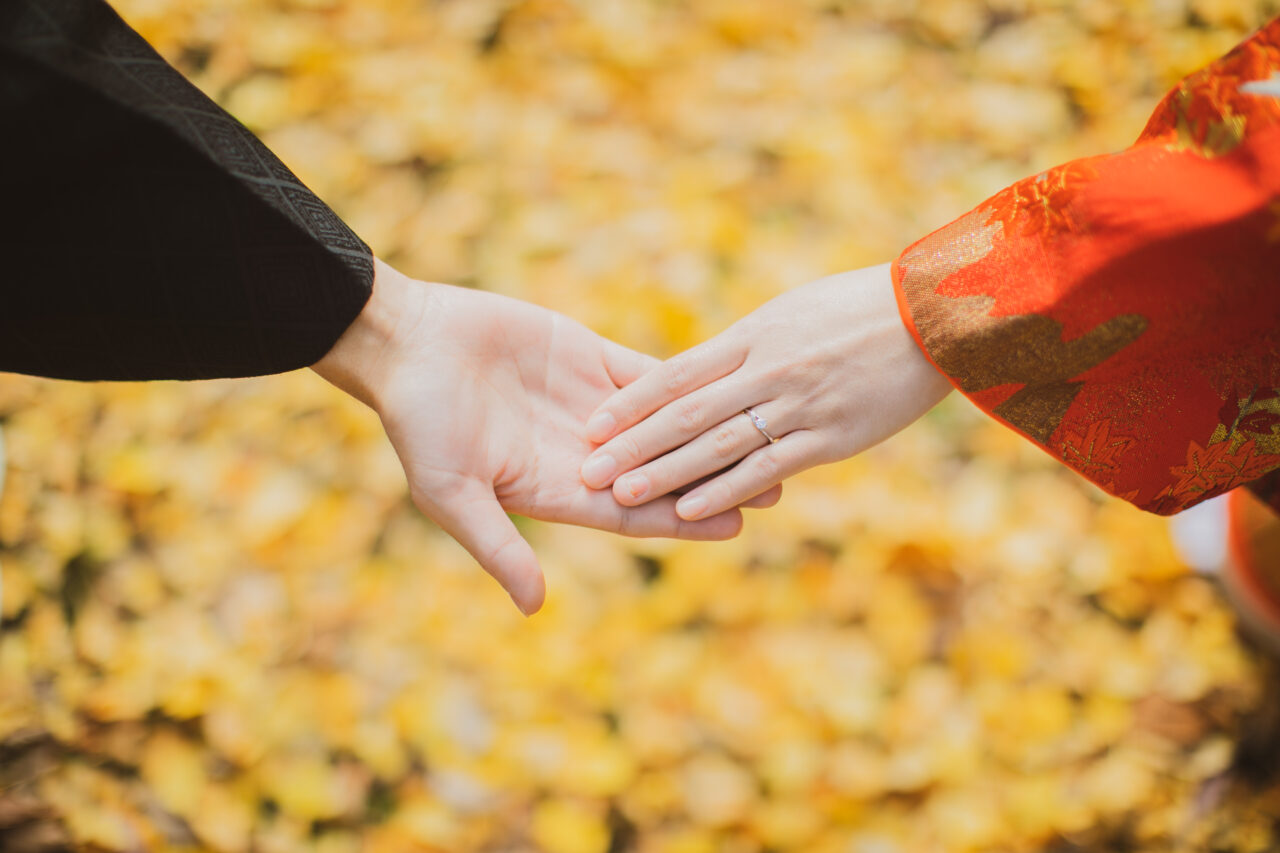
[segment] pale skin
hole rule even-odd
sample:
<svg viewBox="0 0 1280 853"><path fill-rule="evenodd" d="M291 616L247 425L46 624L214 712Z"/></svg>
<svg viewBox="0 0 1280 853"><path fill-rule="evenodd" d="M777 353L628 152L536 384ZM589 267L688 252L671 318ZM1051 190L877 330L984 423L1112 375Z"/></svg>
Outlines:
<svg viewBox="0 0 1280 853"><path fill-rule="evenodd" d="M365 309L313 370L376 410L405 470L414 504L458 541L500 583L523 613L532 614L544 604L545 584L536 556L506 513L592 527L633 536L659 536L709 540L733 538L741 529L742 516L736 508L693 522L677 517L674 496L632 507L621 507L609 494L586 487L577 474L591 448L583 422L605 399L655 366L657 361L608 341L561 314L499 295L412 279L376 260L373 292ZM772 506L781 492L761 494L750 506Z"/></svg>
<svg viewBox="0 0 1280 853"><path fill-rule="evenodd" d="M675 357L616 392L593 413L587 424L587 438L602 445L582 465L582 480L594 489L610 488L617 503L632 508L670 499L671 494L711 476L679 498L676 512L686 520L707 519L775 488L782 480L808 468L850 457L880 442L916 420L945 397L952 388L945 377L931 364L904 324L895 300L889 264L829 276L802 286L773 299L714 338ZM748 406L767 422L766 431L777 441L771 444L743 412Z"/></svg>

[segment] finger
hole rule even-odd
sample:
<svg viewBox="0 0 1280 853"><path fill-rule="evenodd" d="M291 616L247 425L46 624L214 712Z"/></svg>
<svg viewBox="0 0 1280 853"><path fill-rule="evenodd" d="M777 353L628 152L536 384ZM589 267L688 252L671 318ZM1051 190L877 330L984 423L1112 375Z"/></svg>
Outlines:
<svg viewBox="0 0 1280 853"><path fill-rule="evenodd" d="M704 386L664 406L641 422L627 429L598 448L585 461L580 472L584 483L593 488L606 488L618 476L650 461L664 453L694 440L708 431L715 432L742 412L743 407L760 402L760 395L771 392L735 374ZM745 452L722 458L721 466L739 460ZM714 469L704 469L697 476L713 473ZM683 485L691 481L691 477L674 485ZM749 428L750 419L740 418ZM653 498L671 489L649 495Z"/></svg>
<svg viewBox="0 0 1280 853"><path fill-rule="evenodd" d="M775 506L781 499L783 492L783 484L779 483L766 491L742 503L739 508L766 509Z"/></svg>
<svg viewBox="0 0 1280 853"><path fill-rule="evenodd" d="M713 541L733 538L740 532L743 521L741 512L735 508L694 521L681 518L675 511L676 498L672 497L657 500L639 507L623 507L616 502L610 492L583 488L573 502L560 512L543 516L546 521L566 522L608 531L632 537L661 537L703 541Z"/></svg>
<svg viewBox="0 0 1280 853"><path fill-rule="evenodd" d="M667 403L728 374L737 369L745 358L745 350L721 336L678 355L640 377L610 397L589 418L586 427L587 437L593 442L602 443L621 431L637 423Z"/></svg>
<svg viewBox="0 0 1280 853"><path fill-rule="evenodd" d="M629 385L661 364L660 360L652 356L635 351L607 339L603 346L604 366L614 384L619 388Z"/></svg>
<svg viewBox="0 0 1280 853"><path fill-rule="evenodd" d="M545 599L545 582L535 555L499 503L492 489L472 480L456 492L450 494L447 503L423 501L418 506L467 550L487 572L493 576L508 593L519 609L528 617L540 609Z"/></svg>
<svg viewBox="0 0 1280 853"><path fill-rule="evenodd" d="M783 484L779 483L770 490L742 503L738 508L763 509L770 508L779 502L783 493ZM725 468L686 486L673 490L672 494L676 497L692 491L705 482L709 482L729 469Z"/></svg>
<svg viewBox="0 0 1280 853"><path fill-rule="evenodd" d="M763 447L748 456L726 473L681 497L676 509L682 518L697 519L716 514L729 507L737 506L766 491L783 480L815 464L822 445L814 432L808 430L798 430L788 434L775 443Z"/></svg>
<svg viewBox="0 0 1280 853"><path fill-rule="evenodd" d="M670 493L733 465L769 442L746 414L739 412L666 454L618 477L611 488L617 502L627 506L635 506ZM614 442L625 445L632 434L639 433L664 415L660 412L601 449L604 454ZM777 409L777 403L755 407L756 412L766 418L770 407ZM638 445L643 439L635 439Z"/></svg>

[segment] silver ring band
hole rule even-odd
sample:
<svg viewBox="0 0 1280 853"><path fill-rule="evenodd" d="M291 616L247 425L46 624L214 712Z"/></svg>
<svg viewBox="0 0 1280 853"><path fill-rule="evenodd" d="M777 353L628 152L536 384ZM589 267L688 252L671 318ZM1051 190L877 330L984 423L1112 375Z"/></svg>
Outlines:
<svg viewBox="0 0 1280 853"><path fill-rule="evenodd" d="M772 436L767 430L768 423L764 418L759 415L751 408L747 408L742 411L750 418L753 425L770 444L776 443L778 439Z"/></svg>

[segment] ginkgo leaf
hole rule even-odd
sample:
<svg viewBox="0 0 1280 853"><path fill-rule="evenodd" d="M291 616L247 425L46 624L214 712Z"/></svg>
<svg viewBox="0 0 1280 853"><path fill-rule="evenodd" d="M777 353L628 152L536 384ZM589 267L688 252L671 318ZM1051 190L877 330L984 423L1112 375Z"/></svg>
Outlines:
<svg viewBox="0 0 1280 853"><path fill-rule="evenodd" d="M304 372L238 382L79 384L0 375L0 579L0 847L26 853L25 838L99 851L184 850L649 853L1184 849L1248 852L1278 848L1275 780L1231 786L1235 758L1268 754L1239 733L1267 730L1254 711L1273 703L1263 667L1213 585L1179 562L1162 520L1100 496L1016 434L953 400L901 435L851 461L806 472L732 543L632 540L534 523L526 528L550 579L548 607L526 622L462 549L417 514L376 414ZM699 342L786 288L837 270L878 263L1006 185L1008 204L1071 196L1080 181L1052 165L1131 144L1155 104L1155 88L1205 64L1257 26L1267 5L1217 0L1170 3L762 0L408 3L401 0L292 0L288 4L184 0L115 0L112 5L209 94L236 112L379 253L415 276L490 289L551 306L626 344L664 357ZM1182 484L1188 496L1214 476L1244 478L1259 468L1274 388L1216 403L1232 437L1190 445ZM1145 449L1104 418L1059 437L1065 453L1103 481ZM1276 80L1246 85L1265 96Z"/></svg>

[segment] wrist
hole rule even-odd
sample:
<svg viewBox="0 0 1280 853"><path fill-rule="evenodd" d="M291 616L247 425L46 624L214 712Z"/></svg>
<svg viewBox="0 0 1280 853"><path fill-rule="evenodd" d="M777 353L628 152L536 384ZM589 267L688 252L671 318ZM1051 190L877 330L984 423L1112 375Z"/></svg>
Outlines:
<svg viewBox="0 0 1280 853"><path fill-rule="evenodd" d="M312 365L312 369L327 381L381 413L386 390L406 348L405 343L424 315L427 298L427 285L409 278L375 257L372 293L361 312L324 357Z"/></svg>
<svg viewBox="0 0 1280 853"><path fill-rule="evenodd" d="M884 265L886 290L892 293L897 316L906 334L914 345L913 350L938 378L939 400L951 391L954 386L948 374L939 367L925 344L901 285L900 269L896 261Z"/></svg>

